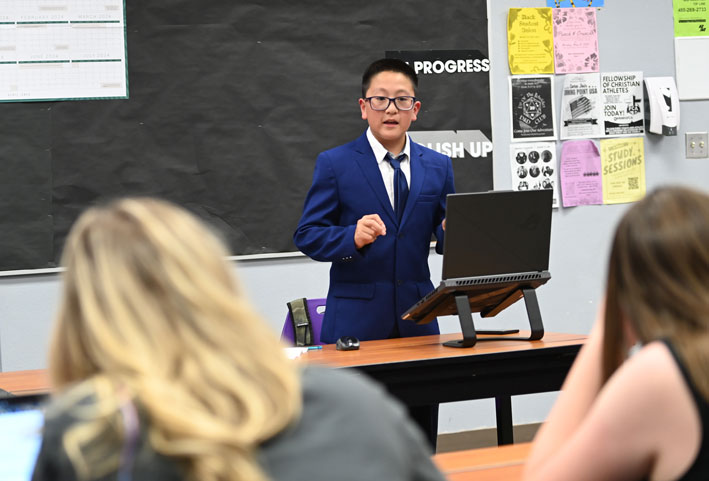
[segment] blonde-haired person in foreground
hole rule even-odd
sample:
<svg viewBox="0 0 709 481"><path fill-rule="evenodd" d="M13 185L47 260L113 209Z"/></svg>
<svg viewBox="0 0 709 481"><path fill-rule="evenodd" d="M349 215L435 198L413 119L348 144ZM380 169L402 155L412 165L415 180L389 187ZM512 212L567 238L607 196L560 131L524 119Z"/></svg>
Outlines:
<svg viewBox="0 0 709 481"><path fill-rule="evenodd" d="M353 374L312 367L304 368L287 359L279 340L248 302L232 277L224 246L191 214L166 202L148 199L127 199L86 211L74 226L66 242L63 261L66 268L60 306L51 343L50 372L56 393L46 416L44 437L33 480L87 480L152 481L175 480L215 481L240 480L443 480L431 461L421 434L407 421L403 409L376 386Z"/></svg>
<svg viewBox="0 0 709 481"><path fill-rule="evenodd" d="M575 362L557 402L535 440L523 479L548 481L621 480L684 481L709 479L709 195L681 187L665 187L657 190L629 209L617 227L609 262L605 313L593 328L588 341ZM637 342L642 343L639 350L626 360L627 351Z"/></svg>

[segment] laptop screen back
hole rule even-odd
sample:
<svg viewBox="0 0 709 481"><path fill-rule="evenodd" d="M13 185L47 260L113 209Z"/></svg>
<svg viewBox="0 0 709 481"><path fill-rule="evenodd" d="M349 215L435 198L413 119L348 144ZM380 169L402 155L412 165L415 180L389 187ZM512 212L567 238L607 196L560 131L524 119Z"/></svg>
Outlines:
<svg viewBox="0 0 709 481"><path fill-rule="evenodd" d="M447 279L543 271L548 269L551 228L552 190L531 191L494 191L478 193L450 194L447 200L442 279Z"/></svg>

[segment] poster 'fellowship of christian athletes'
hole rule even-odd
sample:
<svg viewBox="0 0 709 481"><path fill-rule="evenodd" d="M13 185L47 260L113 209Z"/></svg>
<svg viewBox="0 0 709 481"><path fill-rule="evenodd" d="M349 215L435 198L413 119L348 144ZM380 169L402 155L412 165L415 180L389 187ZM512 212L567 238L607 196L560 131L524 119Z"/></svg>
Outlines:
<svg viewBox="0 0 709 481"><path fill-rule="evenodd" d="M604 107L604 122L605 136L639 136L644 134L643 76L642 72L615 72L615 73L601 73L601 83Z"/></svg>

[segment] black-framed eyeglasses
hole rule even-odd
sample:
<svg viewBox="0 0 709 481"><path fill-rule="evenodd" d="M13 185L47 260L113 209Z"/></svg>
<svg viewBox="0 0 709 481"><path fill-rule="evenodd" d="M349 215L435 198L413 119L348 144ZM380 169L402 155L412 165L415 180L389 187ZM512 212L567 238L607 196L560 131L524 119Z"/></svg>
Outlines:
<svg viewBox="0 0 709 481"><path fill-rule="evenodd" d="M393 102L396 108L399 110L405 111L412 110L417 99L412 96L400 96L392 98L381 96L371 96L364 99L369 102L372 109L376 111L385 111L390 105Z"/></svg>

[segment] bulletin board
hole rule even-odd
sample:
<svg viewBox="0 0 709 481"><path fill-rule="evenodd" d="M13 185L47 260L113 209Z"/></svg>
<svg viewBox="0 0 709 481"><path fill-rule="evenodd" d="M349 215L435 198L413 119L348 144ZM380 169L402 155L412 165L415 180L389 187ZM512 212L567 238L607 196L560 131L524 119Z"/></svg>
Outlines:
<svg viewBox="0 0 709 481"><path fill-rule="evenodd" d="M296 251L291 239L311 180L317 153L358 137L366 127L358 108L362 72L371 61L393 52L427 52L424 57L435 60L437 52L474 52L476 59L488 57L488 28L486 0L457 0L441 3L414 0L396 2L311 0L297 2L202 0L125 0L129 99L118 100L0 103L0 271L57 267L68 229L85 207L126 195L148 195L167 199L187 208L223 232L234 256ZM443 67L420 75L418 95L424 106L411 131L475 131L492 141L488 71L454 71ZM453 160L458 192L492 189L492 152L474 157L467 149L463 155Z"/></svg>

